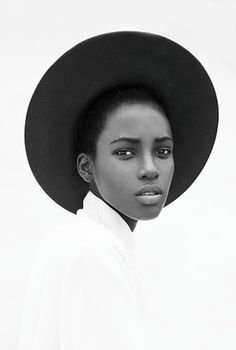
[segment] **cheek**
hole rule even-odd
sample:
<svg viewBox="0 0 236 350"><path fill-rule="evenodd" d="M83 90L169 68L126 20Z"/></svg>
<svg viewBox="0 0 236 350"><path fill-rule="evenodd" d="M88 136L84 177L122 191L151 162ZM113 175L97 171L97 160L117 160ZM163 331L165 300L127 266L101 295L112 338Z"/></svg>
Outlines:
<svg viewBox="0 0 236 350"><path fill-rule="evenodd" d="M110 187L114 185L119 179L120 177L118 176L119 170L112 162L108 157L103 157L105 158L97 159L97 161L96 166L94 170L94 174L95 182L97 182L97 185L99 185L103 187Z"/></svg>
<svg viewBox="0 0 236 350"><path fill-rule="evenodd" d="M120 176L130 176L130 172L132 167L134 167L134 163L130 164L132 163L129 161L122 161L113 156L109 154L105 154L105 156L104 157L100 157L97 159L96 166L96 172L99 177L103 176L102 175L108 179L111 179L111 181L116 179L120 179Z"/></svg>
<svg viewBox="0 0 236 350"><path fill-rule="evenodd" d="M94 178L98 188L105 194L104 192L108 193L115 193L117 194L121 192L126 192L128 188L132 187L133 180L131 174L132 172L128 163L126 165L113 159L105 158L107 159L98 159L97 164L95 169Z"/></svg>
<svg viewBox="0 0 236 350"><path fill-rule="evenodd" d="M171 159L169 159L169 161L163 164L162 167L161 171L164 181L167 183L172 180L173 175L174 173L174 169L175 167L173 158Z"/></svg>

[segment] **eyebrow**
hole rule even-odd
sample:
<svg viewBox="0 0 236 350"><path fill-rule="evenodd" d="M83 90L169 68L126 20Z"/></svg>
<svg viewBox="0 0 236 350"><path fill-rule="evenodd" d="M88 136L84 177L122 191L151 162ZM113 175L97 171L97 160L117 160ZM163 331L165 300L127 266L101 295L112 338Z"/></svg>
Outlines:
<svg viewBox="0 0 236 350"><path fill-rule="evenodd" d="M109 144L115 144L113 143L124 141L132 143L139 144L141 143L140 139L136 138L121 137L121 138L116 139ZM173 139L171 137L165 136L167 137L155 138L154 143L169 141L172 141L173 143Z"/></svg>

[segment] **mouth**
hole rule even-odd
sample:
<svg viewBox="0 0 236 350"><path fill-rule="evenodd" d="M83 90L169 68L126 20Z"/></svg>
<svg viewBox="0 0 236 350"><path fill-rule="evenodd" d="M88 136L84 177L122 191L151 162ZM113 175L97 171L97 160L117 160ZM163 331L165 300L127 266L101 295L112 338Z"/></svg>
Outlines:
<svg viewBox="0 0 236 350"><path fill-rule="evenodd" d="M143 193L139 195L136 195L137 200L143 204L151 205L154 204L158 204L160 201L162 197L162 194L158 193L159 194L152 192L146 192L148 193Z"/></svg>
<svg viewBox="0 0 236 350"><path fill-rule="evenodd" d="M143 192L140 194L137 195L140 196L153 196L161 194L154 191L151 192L151 191L147 192Z"/></svg>
<svg viewBox="0 0 236 350"><path fill-rule="evenodd" d="M137 200L143 204L151 205L154 204L158 204L162 198L163 192L159 186L155 185L147 185L143 187L135 194Z"/></svg>
<svg viewBox="0 0 236 350"><path fill-rule="evenodd" d="M148 185L141 187L137 193L135 194L139 196L142 195L156 195L161 194L163 193L162 189L158 186L153 184L154 185Z"/></svg>

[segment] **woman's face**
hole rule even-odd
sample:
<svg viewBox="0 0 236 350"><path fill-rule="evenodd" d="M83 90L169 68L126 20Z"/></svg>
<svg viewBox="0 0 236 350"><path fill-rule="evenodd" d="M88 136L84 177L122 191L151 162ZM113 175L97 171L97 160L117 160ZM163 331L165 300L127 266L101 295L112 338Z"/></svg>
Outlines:
<svg viewBox="0 0 236 350"><path fill-rule="evenodd" d="M97 153L95 162L92 162L93 178L96 187L102 198L114 208L130 218L137 220L148 220L157 217L164 205L167 197L174 171L173 146L173 142L171 130L169 123L163 112L156 107L148 104L137 103L131 105L123 104L114 111L108 114L106 124L97 141Z"/></svg>

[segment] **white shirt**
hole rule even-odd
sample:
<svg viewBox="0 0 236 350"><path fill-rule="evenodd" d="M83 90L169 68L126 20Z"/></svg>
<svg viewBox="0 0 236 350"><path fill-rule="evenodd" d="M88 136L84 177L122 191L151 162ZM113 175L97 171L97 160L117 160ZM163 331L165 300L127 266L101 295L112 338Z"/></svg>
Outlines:
<svg viewBox="0 0 236 350"><path fill-rule="evenodd" d="M128 225L118 213L91 192L87 193L83 203L83 209L78 211L74 222L69 226L64 227L49 235L43 240L30 277L20 339L20 350L145 350L150 349L146 335L142 315L142 296L140 292L139 278L135 263L135 245L134 234L130 229Z"/></svg>

